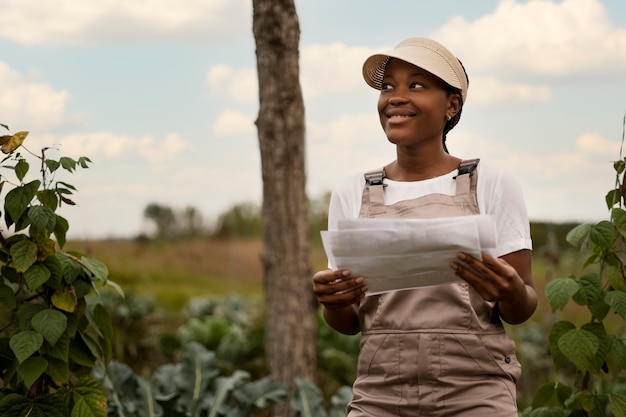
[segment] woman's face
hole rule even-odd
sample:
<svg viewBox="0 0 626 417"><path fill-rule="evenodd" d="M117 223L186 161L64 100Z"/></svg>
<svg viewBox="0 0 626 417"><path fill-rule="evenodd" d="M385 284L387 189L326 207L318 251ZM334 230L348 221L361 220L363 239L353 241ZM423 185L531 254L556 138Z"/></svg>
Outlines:
<svg viewBox="0 0 626 417"><path fill-rule="evenodd" d="M448 115L452 116L460 110L460 97L456 94L450 94L445 83L441 79L414 65L398 59L391 59L387 65L385 71L378 103L378 109L381 125L387 136L389 141L397 145L412 146L434 141L440 144L442 139L443 131Z"/></svg>

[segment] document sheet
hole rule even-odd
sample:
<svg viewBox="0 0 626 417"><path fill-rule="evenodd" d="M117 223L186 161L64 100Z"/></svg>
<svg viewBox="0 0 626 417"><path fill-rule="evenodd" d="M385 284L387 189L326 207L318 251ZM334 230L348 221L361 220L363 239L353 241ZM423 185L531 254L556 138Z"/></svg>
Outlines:
<svg viewBox="0 0 626 417"><path fill-rule="evenodd" d="M337 231L322 231L321 235L325 251L332 269L349 269L353 276L362 276L368 288L368 294L372 294L461 281L449 265L453 260L459 262L457 254L462 251L482 260L482 252L492 253L496 245L496 235L495 222L491 216L483 215L473 215L432 219L379 219L361 218L340 220Z"/></svg>

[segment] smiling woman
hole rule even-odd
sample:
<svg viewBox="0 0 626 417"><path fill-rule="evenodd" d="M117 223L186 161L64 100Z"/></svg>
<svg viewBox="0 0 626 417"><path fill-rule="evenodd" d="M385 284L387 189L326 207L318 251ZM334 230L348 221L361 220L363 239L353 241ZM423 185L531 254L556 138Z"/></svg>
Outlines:
<svg viewBox="0 0 626 417"><path fill-rule="evenodd" d="M372 416L517 416L516 385L522 369L515 355L515 345L505 332L503 323L516 324L526 321L535 311L537 300L531 272L531 243L528 217L520 189L512 178L477 159L465 160L450 155L445 145L446 134L459 122L461 111L467 99L469 80L460 60L442 45L430 39L410 38L400 43L392 50L370 56L363 65L363 75L367 84L379 90L378 111L381 125L389 142L396 147L396 159L383 167L367 172L360 178L337 186L331 197L329 212L329 230L341 230L341 220L359 217L375 219L392 218L406 219L441 218L452 223L452 216L489 215L495 224L497 243L495 250L476 257L461 251L450 265L459 281L426 287L374 293L368 292L368 272L366 267L360 275L342 268L319 271L313 277L313 289L324 309L324 316L329 325L341 333L362 335L357 377L353 385L354 397L349 406L349 417ZM395 265L379 266L387 267L392 277ZM398 243L391 235L389 247ZM398 255L405 248L397 247Z"/></svg>

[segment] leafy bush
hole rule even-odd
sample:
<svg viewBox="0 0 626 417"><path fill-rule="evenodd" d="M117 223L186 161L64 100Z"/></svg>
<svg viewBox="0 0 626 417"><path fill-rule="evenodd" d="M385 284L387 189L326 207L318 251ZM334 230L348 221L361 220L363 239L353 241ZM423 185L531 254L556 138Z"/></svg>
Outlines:
<svg viewBox="0 0 626 417"><path fill-rule="evenodd" d="M250 417L274 404L283 403L287 397L286 388L269 376L252 381L248 372L239 369L226 377L218 370L216 354L195 341L186 345L182 363L161 365L148 380L136 375L128 366L113 360L107 368L106 375L101 376L108 391L109 416L142 417L202 417L209 416ZM296 379L297 392L291 403L295 412L294 417L310 416L329 417L346 416L346 405L350 401L352 393L349 387L343 387L332 399L332 405L328 413L324 407L322 393L316 386L303 379Z"/></svg>
<svg viewBox="0 0 626 417"><path fill-rule="evenodd" d="M597 416L626 416L626 386L623 372L626 367L626 346L624 342L624 320L626 316L626 213L624 207L626 203L626 158L613 162L616 175L615 186L606 196L606 203L610 213L610 220L601 221L596 224L585 223L577 226L568 233L566 240L584 256L583 273L579 276L571 275L551 281L545 286L545 292L553 312L560 311L572 304L586 308L589 315L588 321L579 326L569 320L561 320L554 323L549 331L549 344L551 357L557 370L569 366L575 368L573 381L571 385L558 381L547 382L539 387L530 407L522 412L524 417ZM617 317L622 318L618 324L612 321Z"/></svg>
<svg viewBox="0 0 626 417"><path fill-rule="evenodd" d="M20 132L0 137L1 151L7 155L2 161L0 167L14 175L17 180L11 180L2 172L0 179L0 190L8 191L4 197L3 213L6 227L13 230L10 236L0 235L0 413L3 417L20 416L106 416L106 398L101 384L90 375L94 367L106 365L111 356L111 340L113 329L107 310L99 303L90 301L88 295L94 292L97 285L111 284L106 266L97 260L76 252L63 252L69 223L55 211L63 204L74 205L70 197L76 189L71 185L55 178L60 169L73 173L77 168L87 168L90 160L84 156L76 160L66 157L56 160L47 157L50 148L42 148L40 156L33 154L21 145L29 132ZM36 160L42 180L25 181L30 169L30 164L24 155L16 150L20 147Z"/></svg>

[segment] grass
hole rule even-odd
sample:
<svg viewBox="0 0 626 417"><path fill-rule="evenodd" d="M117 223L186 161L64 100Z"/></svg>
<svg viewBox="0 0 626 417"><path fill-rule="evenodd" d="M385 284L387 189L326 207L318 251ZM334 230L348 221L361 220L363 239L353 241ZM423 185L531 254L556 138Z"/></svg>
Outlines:
<svg viewBox="0 0 626 417"><path fill-rule="evenodd" d="M171 242L151 242L126 240L114 241L70 241L64 249L78 251L104 262L109 269L109 278L118 284L126 291L131 291L137 294L153 296L158 306L168 311L180 311L192 297L215 296L226 296L234 293L252 297L262 297L262 268L260 259L263 244L259 241L240 241L194 240Z"/></svg>

